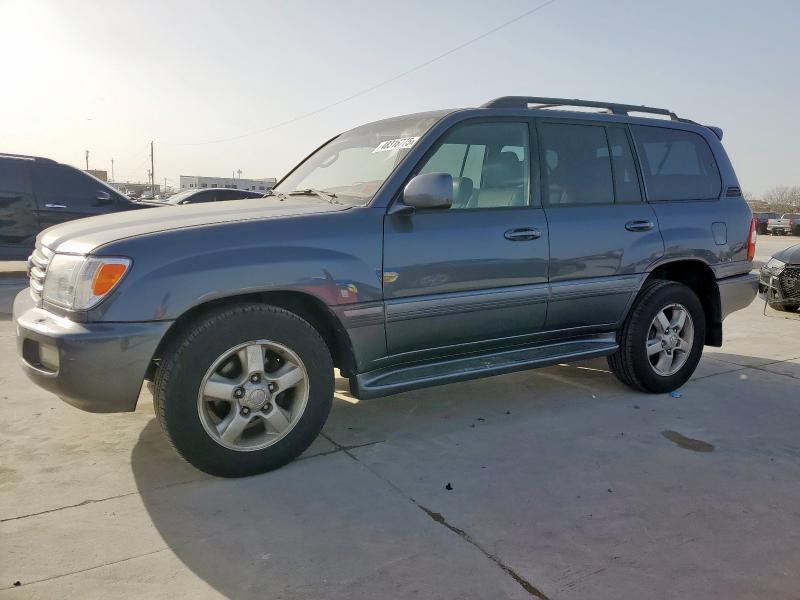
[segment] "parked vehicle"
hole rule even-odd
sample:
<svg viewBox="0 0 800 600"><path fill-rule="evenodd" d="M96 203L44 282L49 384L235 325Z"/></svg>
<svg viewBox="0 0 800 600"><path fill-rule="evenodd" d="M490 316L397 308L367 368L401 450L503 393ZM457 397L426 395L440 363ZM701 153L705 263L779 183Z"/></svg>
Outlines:
<svg viewBox="0 0 800 600"><path fill-rule="evenodd" d="M763 235L767 234L767 227L769 219L775 219L780 218L780 214L773 212L757 212L752 214L756 225L756 230L758 234Z"/></svg>
<svg viewBox="0 0 800 600"><path fill-rule="evenodd" d="M59 223L84 217L141 208L114 189L86 172L45 158L6 154L0 154L0 260L25 260L33 250L37 234L43 229Z"/></svg>
<svg viewBox="0 0 800 600"><path fill-rule="evenodd" d="M760 296L774 309L786 312L796 312L800 306L800 243L774 254L766 264L760 269L759 292Z"/></svg>
<svg viewBox="0 0 800 600"><path fill-rule="evenodd" d="M767 231L774 235L787 235L796 234L800 235L800 214L794 213L787 213L778 218L769 218L767 226Z"/></svg>
<svg viewBox="0 0 800 600"><path fill-rule="evenodd" d="M143 201L154 200L155 196L152 191L143 191L141 194L139 199Z"/></svg>
<svg viewBox="0 0 800 600"><path fill-rule="evenodd" d="M264 198L264 192L223 188L207 188L203 189L194 189L182 191L162 200L157 201L161 204L179 205L235 200L250 198Z"/></svg>
<svg viewBox="0 0 800 600"><path fill-rule="evenodd" d="M352 129L325 143L288 174L266 198L160 209L158 215L105 216L52 228L40 236L32 259L31 288L16 296L14 316L22 365L33 381L87 412L133 411L144 379L152 383L156 415L176 450L199 469L222 476L241 476L277 468L302 453L319 433L331 407L335 367L348 379L353 396L368 399L418 388L605 355L614 374L633 389L660 394L680 387L694 372L705 345L721 346L725 316L753 302L759 277L750 274L756 238L752 217L721 141L722 131L677 117L668 110L588 101L506 96L478 108L424 113L380 121ZM569 111L574 105L600 108L600 113Z"/></svg>

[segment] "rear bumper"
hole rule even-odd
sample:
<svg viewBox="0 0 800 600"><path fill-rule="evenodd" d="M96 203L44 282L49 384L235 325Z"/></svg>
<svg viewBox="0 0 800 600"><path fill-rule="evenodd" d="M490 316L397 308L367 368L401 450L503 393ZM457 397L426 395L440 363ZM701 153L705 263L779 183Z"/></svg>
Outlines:
<svg viewBox="0 0 800 600"><path fill-rule="evenodd" d="M720 298L721 318L724 320L729 314L742 309L750 305L756 297L758 291L759 279L757 274L753 273L748 273L742 275L716 280L719 291Z"/></svg>
<svg viewBox="0 0 800 600"><path fill-rule="evenodd" d="M58 396L67 403L90 412L127 412L135 409L146 371L160 341L172 322L114 323L76 323L36 307L27 287L17 295L14 302L13 317L16 327L17 351L23 370L34 383Z"/></svg>

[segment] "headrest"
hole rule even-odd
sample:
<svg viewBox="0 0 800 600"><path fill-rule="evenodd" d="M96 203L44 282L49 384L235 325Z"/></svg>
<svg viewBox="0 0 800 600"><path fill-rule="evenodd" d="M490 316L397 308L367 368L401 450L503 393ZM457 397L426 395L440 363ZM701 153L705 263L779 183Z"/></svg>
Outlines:
<svg viewBox="0 0 800 600"><path fill-rule="evenodd" d="M517 157L515 153L506 151L501 153L485 163L482 174L483 176L482 187L498 187L500 188L521 186L523 182L523 164Z"/></svg>

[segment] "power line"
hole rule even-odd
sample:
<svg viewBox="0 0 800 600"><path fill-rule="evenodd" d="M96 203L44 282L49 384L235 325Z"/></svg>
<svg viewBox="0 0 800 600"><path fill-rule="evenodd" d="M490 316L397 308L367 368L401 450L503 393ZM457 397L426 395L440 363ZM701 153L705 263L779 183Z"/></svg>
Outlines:
<svg viewBox="0 0 800 600"><path fill-rule="evenodd" d="M464 48L473 44L522 19L554 3L559 0L546 0L546 1L527 11L473 38L403 72L361 90L351 95L303 114L269 126L234 136L199 142L178 143L168 145L181 146L192 146L205 145L237 140L269 131L300 121L347 102L366 94L424 68Z"/></svg>

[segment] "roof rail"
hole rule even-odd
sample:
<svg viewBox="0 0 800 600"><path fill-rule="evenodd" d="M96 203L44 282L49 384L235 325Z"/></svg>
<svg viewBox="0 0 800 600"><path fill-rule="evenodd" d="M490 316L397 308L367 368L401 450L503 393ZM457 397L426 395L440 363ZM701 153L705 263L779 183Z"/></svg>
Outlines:
<svg viewBox="0 0 800 600"><path fill-rule="evenodd" d="M46 158L35 156L16 154L6 153L0 152L0 158L21 160L36 161L51 163L55 163L56 161Z"/></svg>
<svg viewBox="0 0 800 600"><path fill-rule="evenodd" d="M669 116L672 121L685 121L668 109L615 103L574 99L519 96L507 96L494 99L482 105L482 108L547 108L564 106L601 108L614 115L627 115L631 112L649 113Z"/></svg>

